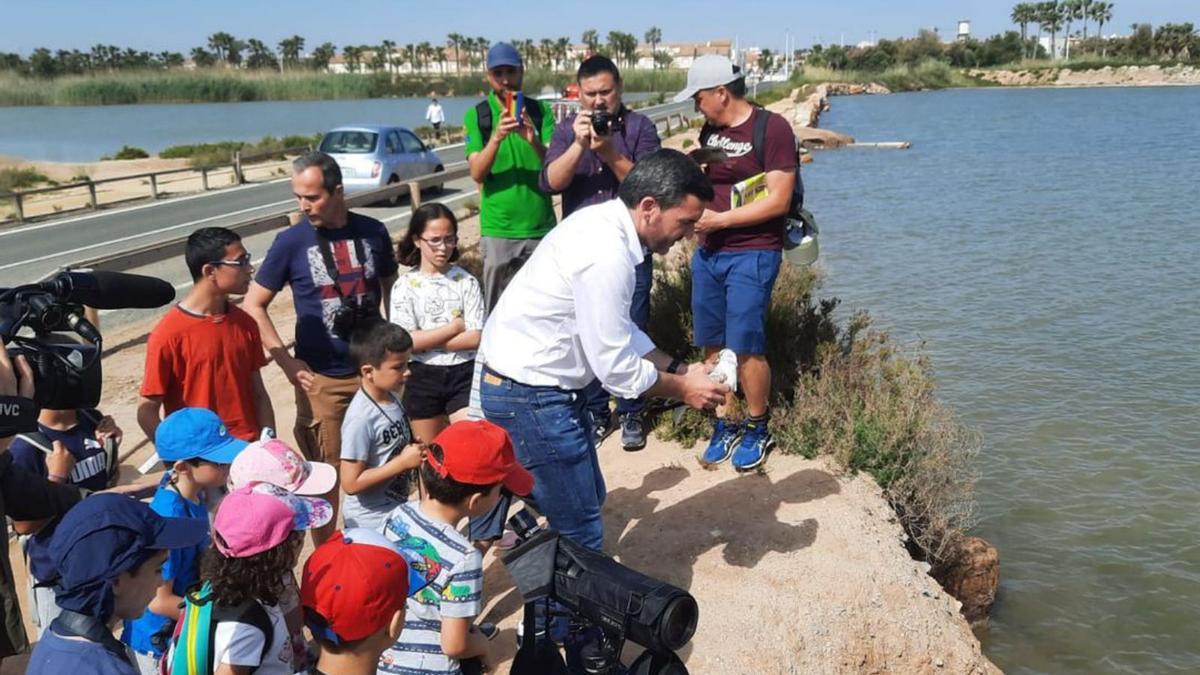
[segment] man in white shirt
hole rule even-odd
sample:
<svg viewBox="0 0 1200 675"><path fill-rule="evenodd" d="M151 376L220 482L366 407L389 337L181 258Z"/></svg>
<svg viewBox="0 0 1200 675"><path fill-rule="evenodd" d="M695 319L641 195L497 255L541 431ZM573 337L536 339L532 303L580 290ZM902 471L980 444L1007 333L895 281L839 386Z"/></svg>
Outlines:
<svg viewBox="0 0 1200 675"><path fill-rule="evenodd" d="M690 235L713 195L711 183L695 163L677 150L659 150L638 161L622 183L617 199L578 210L548 234L508 287L484 327L481 349L486 361L480 392L484 417L509 431L518 460L536 476L531 499L553 528L582 545L599 551L603 538L601 511L606 492L587 415L584 389L596 378L611 393L620 397L658 396L678 399L695 408L711 408L722 401L729 388L709 380L710 365L686 364L660 351L630 317L636 268L649 251L664 255L676 242ZM508 502L503 499L498 512L472 523L472 540L486 541L499 537Z"/></svg>
<svg viewBox="0 0 1200 675"><path fill-rule="evenodd" d="M437 98L433 96L425 114L425 119L429 121L433 128L435 138L440 138L440 130L445 118L444 111Z"/></svg>

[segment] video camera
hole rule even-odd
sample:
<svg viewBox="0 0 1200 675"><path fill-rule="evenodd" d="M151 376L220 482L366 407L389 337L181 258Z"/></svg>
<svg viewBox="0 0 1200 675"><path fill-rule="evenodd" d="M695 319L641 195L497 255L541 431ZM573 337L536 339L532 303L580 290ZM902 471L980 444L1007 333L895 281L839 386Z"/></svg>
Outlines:
<svg viewBox="0 0 1200 675"><path fill-rule="evenodd" d="M523 508L507 521L519 537L518 545L503 556L503 560L526 604L527 615L532 611L532 604L540 600L554 600L572 612L580 625L571 628L580 634L592 626L600 629L601 637L584 645L581 650L584 672L600 675L628 672L632 675L687 675L686 667L675 653L691 640L698 622L698 604L688 592L630 569L599 552L588 549L550 529L539 528L533 513ZM648 649L626 670L618 660L627 638ZM526 638L536 639L527 629Z"/></svg>
<svg viewBox="0 0 1200 675"><path fill-rule="evenodd" d="M175 296L175 289L167 282L153 277L105 271L89 272L63 272L46 281L0 290L0 335L12 358L24 354L33 369L35 389L34 407L17 401L24 401L12 396L0 409L0 437L36 429L37 409L76 409L94 407L99 403L102 379L100 360L102 341L101 332L84 317L84 305L98 309L157 308L171 302ZM23 328L33 332L32 337L18 334Z"/></svg>

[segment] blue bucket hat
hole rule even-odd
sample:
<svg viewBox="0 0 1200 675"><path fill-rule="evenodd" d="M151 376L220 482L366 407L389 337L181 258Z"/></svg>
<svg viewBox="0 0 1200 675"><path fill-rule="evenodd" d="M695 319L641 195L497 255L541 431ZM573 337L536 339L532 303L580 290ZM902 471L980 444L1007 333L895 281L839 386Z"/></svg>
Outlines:
<svg viewBox="0 0 1200 675"><path fill-rule="evenodd" d="M511 44L504 42L500 42L492 45L487 54L486 64L487 69L490 70L504 66L523 67L523 61L517 49Z"/></svg>
<svg viewBox="0 0 1200 675"><path fill-rule="evenodd" d="M57 573L55 584L56 601L60 607L88 615L103 618L113 613L111 583L119 575L137 568L149 558L154 551L202 545L208 536L208 522L190 518L169 518L158 515L146 504L128 496L115 494L97 494L83 500L64 515L51 539L49 552Z"/></svg>
<svg viewBox="0 0 1200 675"><path fill-rule="evenodd" d="M214 412L201 408L183 408L167 416L158 427L155 434L155 443L158 456L166 462L194 459L199 459L219 464L231 464L238 454L247 446L248 442L231 436L226 427Z"/></svg>

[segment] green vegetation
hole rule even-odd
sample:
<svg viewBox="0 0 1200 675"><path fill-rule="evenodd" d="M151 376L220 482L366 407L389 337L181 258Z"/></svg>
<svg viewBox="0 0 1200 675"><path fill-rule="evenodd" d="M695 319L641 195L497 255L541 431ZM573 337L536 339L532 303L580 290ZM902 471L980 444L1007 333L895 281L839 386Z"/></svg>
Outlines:
<svg viewBox="0 0 1200 675"><path fill-rule="evenodd" d="M50 182L49 178L33 169L25 168L6 168L0 170L0 193L5 193L36 186Z"/></svg>
<svg viewBox="0 0 1200 675"><path fill-rule="evenodd" d="M966 75L961 71L942 62L930 60L914 66L901 65L892 67L880 72L845 70L835 71L827 68L805 65L797 71L792 80L795 86L814 85L831 82L844 82L854 84L864 84L879 83L894 92L929 90L963 87L986 86L988 83Z"/></svg>
<svg viewBox="0 0 1200 675"><path fill-rule="evenodd" d="M141 148L127 145L123 145L114 155L102 157L101 160L121 160L144 159L149 157L149 154Z"/></svg>
<svg viewBox="0 0 1200 675"><path fill-rule="evenodd" d="M848 471L869 473L883 489L921 556L934 563L951 551L970 524L974 478L972 464L980 444L978 435L958 423L951 412L937 401L930 363L922 351L898 348L885 333L872 328L866 314L858 313L843 321L836 318L838 299L813 300L820 281L808 270L784 265L777 280L768 317L769 359L772 365L772 426L781 452L812 456L827 455ZM686 263L674 271L659 267L653 294L650 333L656 344L669 353L701 356L691 345L691 280ZM711 418L690 409L677 420L671 415L663 415L655 432L661 437L690 445L711 435Z"/></svg>
<svg viewBox="0 0 1200 675"><path fill-rule="evenodd" d="M223 141L210 143L188 144L171 146L160 152L158 156L165 159L189 158L191 165L197 167L231 163L234 152L240 151L245 155L257 155L265 153L275 153L270 159L285 159L282 150L304 146L315 146L320 143L321 133L309 136L299 135L291 135L278 138L267 136L256 142L232 141Z"/></svg>

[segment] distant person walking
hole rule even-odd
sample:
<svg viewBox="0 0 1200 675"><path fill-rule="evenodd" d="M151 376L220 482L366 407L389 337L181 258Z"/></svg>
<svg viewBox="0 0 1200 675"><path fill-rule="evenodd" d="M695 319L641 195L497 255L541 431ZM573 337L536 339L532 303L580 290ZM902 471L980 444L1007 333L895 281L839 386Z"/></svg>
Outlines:
<svg viewBox="0 0 1200 675"><path fill-rule="evenodd" d="M432 97L425 114L425 119L430 122L433 128L435 139L440 139L442 126L445 120L444 110L436 97Z"/></svg>

